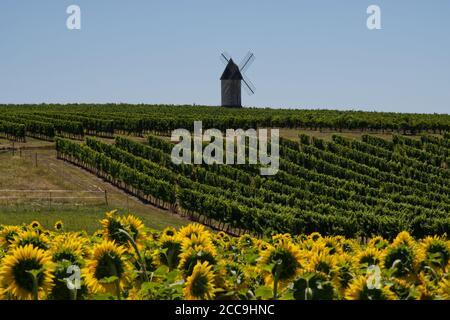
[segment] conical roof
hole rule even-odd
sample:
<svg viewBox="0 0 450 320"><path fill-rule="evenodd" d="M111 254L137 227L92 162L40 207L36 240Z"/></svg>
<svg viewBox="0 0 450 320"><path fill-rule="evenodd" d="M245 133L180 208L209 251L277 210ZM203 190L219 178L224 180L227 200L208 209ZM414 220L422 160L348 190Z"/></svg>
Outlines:
<svg viewBox="0 0 450 320"><path fill-rule="evenodd" d="M238 66L236 65L232 59L230 59L220 79L221 80L243 80L243 78Z"/></svg>

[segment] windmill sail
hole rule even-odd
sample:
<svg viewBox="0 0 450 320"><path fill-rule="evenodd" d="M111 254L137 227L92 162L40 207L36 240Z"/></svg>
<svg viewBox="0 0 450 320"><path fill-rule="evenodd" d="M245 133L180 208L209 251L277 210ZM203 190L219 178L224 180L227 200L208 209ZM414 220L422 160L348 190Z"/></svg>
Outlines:
<svg viewBox="0 0 450 320"><path fill-rule="evenodd" d="M239 66L240 71L243 73L248 69L253 62L254 62L255 58L254 54L250 52L248 52L246 56L242 61Z"/></svg>
<svg viewBox="0 0 450 320"><path fill-rule="evenodd" d="M225 66L228 64L231 59L231 56L226 52L222 52L220 56L221 61L222 61Z"/></svg>
<svg viewBox="0 0 450 320"><path fill-rule="evenodd" d="M242 73L243 81L243 86L246 91L249 95L253 95L255 93L256 89L252 82L243 74Z"/></svg>

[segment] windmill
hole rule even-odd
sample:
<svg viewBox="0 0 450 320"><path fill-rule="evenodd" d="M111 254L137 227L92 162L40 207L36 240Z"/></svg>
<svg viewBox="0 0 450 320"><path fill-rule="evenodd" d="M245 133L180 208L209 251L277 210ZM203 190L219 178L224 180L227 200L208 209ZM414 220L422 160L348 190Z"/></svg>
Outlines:
<svg viewBox="0 0 450 320"><path fill-rule="evenodd" d="M221 83L222 107L242 107L241 100L241 87L243 86L246 91L249 95L253 95L255 92L255 87L245 75L245 71L248 69L255 59L254 54L250 52L245 56L241 63L237 66L231 57L225 51L220 56L222 61L226 66L226 67L220 79Z"/></svg>

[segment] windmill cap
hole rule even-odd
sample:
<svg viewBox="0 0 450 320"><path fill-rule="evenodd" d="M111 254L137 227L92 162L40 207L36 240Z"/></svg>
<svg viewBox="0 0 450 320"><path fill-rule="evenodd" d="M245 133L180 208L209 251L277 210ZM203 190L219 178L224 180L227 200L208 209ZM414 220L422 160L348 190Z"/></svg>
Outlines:
<svg viewBox="0 0 450 320"><path fill-rule="evenodd" d="M243 80L243 78L238 66L236 65L232 59L230 59L220 79L221 80Z"/></svg>

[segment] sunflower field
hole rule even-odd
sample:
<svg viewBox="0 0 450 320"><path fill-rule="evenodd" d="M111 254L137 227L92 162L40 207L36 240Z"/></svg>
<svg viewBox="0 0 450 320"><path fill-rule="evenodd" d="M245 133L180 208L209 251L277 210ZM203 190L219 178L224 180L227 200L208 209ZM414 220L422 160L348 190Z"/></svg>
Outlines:
<svg viewBox="0 0 450 320"><path fill-rule="evenodd" d="M140 220L131 215L121 215L110 211L101 222L103 228L92 235L82 232L66 232L62 221L57 222L52 230L47 230L36 221L29 225L15 226L0 226L0 299L50 299L54 300L87 299L169 300L220 299L267 300L271 299L326 300L338 299L361 300L398 300L427 299L450 300L450 242L446 238L437 236L416 240L408 232L400 232L392 242L377 236L370 239L349 239L339 236L322 236L317 233L295 236L288 234L279 234L269 238L257 238L247 234L237 237L232 237L222 232L215 233L199 224L191 224L178 230L167 228L159 232L146 228Z"/></svg>

